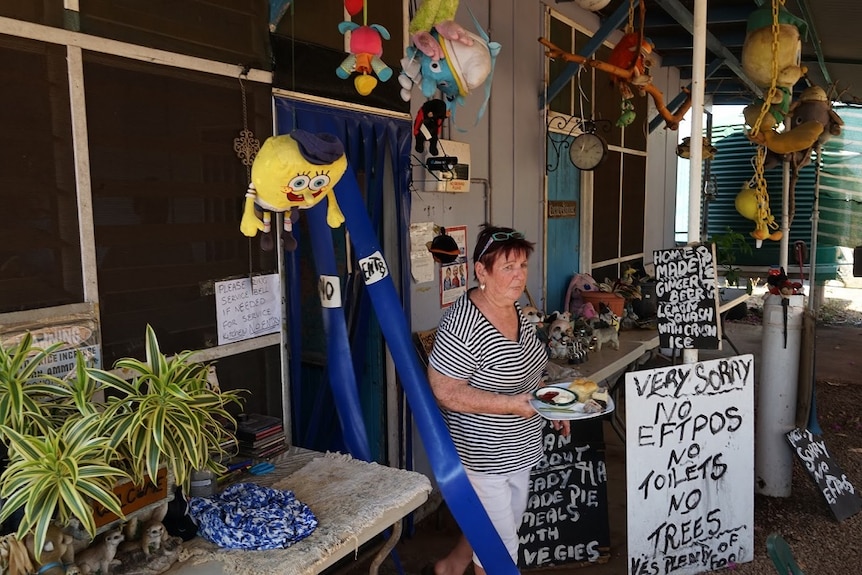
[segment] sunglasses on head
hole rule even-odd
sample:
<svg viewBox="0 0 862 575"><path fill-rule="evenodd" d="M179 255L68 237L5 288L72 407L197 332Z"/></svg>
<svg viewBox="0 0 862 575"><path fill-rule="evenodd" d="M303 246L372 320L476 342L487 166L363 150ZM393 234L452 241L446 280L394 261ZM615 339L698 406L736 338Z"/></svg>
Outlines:
<svg viewBox="0 0 862 575"><path fill-rule="evenodd" d="M523 239L525 238L524 234L518 231L505 232L499 231L491 234L487 242L484 246L476 260L479 261L493 242L497 241L505 241L509 239Z"/></svg>

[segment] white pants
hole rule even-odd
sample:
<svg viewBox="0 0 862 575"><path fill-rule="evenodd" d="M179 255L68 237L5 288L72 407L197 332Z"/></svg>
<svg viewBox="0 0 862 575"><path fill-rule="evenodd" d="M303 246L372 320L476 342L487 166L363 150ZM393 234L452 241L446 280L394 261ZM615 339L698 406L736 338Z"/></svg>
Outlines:
<svg viewBox="0 0 862 575"><path fill-rule="evenodd" d="M530 469L527 469L507 474L499 474L479 473L467 469L466 474L502 541L517 566L518 560L518 551L519 547L518 530L528 503ZM474 552L473 557L473 562L481 567L481 563Z"/></svg>

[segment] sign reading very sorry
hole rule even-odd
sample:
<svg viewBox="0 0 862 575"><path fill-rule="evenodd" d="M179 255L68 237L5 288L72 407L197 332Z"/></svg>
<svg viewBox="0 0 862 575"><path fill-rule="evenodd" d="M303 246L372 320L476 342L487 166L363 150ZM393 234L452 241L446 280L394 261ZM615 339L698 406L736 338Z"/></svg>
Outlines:
<svg viewBox="0 0 862 575"><path fill-rule="evenodd" d="M626 442L628 545L628 575L684 575L729 568L736 564L753 560L754 550L754 432L753 402L754 362L752 354L728 358L626 373Z"/></svg>
<svg viewBox="0 0 862 575"><path fill-rule="evenodd" d="M715 260L712 246L699 245L665 250L654 251L658 330L661 347L677 349L718 349L721 340L720 325L718 318L718 292L716 282Z"/></svg>
<svg viewBox="0 0 862 575"><path fill-rule="evenodd" d="M840 466L831 457L822 438L806 429L795 428L786 434L786 438L830 507L837 521L841 521L859 512L862 508L862 500L852 484Z"/></svg>
<svg viewBox="0 0 862 575"><path fill-rule="evenodd" d="M572 422L572 434L565 438L547 422L544 432L544 459L531 470L528 503L519 532L519 567L524 568L547 567L564 564L605 563L609 556L610 541L607 502L607 476L601 419Z"/></svg>
<svg viewBox="0 0 862 575"><path fill-rule="evenodd" d="M281 326L281 292L278 274L272 274L215 282L216 311L218 331L218 344L222 345L272 333L277 333Z"/></svg>

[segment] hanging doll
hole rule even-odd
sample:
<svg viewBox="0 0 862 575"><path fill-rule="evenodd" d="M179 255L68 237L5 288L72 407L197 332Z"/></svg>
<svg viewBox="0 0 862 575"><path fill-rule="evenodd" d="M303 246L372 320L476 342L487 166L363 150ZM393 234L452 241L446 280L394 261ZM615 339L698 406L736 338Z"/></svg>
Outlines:
<svg viewBox="0 0 862 575"><path fill-rule="evenodd" d="M445 120L449 115L445 101L438 99L432 99L425 102L417 114L414 122L413 133L416 140L415 149L417 153L423 153L425 150L425 142L429 142L429 151L431 155L437 156L439 151L438 146L439 135Z"/></svg>

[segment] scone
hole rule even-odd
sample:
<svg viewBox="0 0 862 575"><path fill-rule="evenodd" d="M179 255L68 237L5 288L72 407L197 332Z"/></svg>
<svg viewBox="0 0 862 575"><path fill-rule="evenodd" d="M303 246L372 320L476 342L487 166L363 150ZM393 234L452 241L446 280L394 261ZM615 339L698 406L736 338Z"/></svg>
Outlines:
<svg viewBox="0 0 862 575"><path fill-rule="evenodd" d="M591 398L592 394L597 390L598 386L596 382L585 378L577 378L567 387L578 396L578 401L584 403Z"/></svg>

